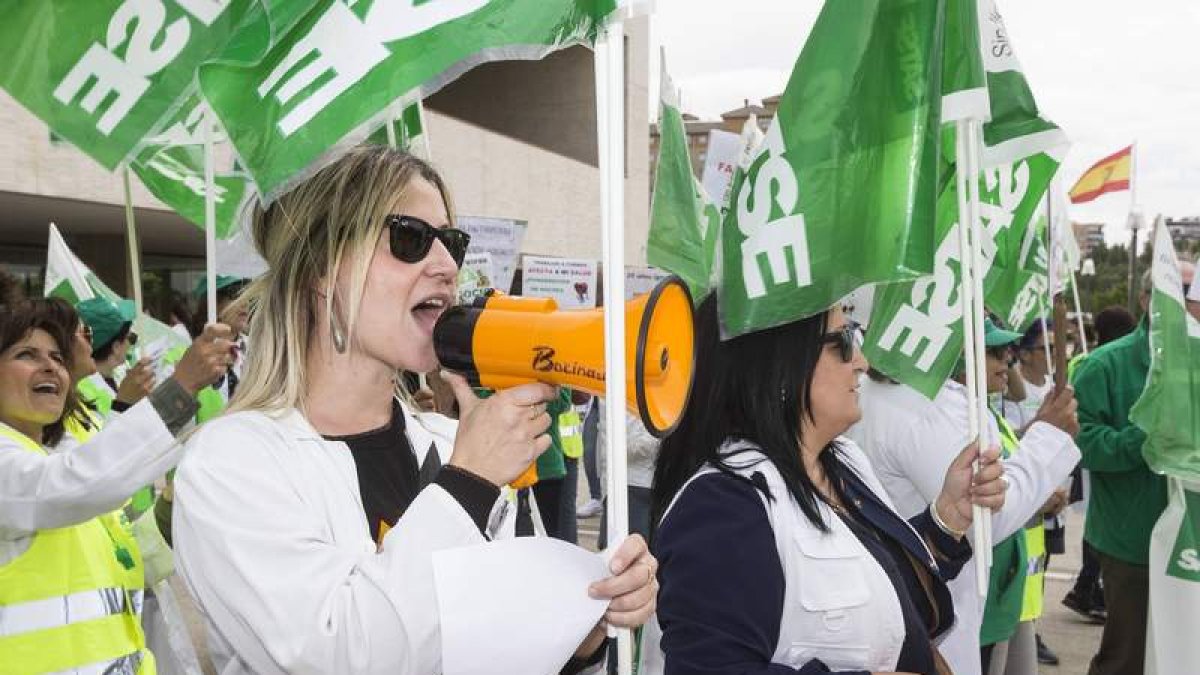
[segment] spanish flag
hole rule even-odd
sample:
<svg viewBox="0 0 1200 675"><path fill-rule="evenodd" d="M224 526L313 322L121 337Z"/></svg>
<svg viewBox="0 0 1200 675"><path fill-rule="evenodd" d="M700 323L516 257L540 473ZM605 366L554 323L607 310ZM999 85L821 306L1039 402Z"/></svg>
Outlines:
<svg viewBox="0 0 1200 675"><path fill-rule="evenodd" d="M1099 161L1084 173L1069 192L1070 201L1077 204L1091 201L1106 193L1129 189L1132 169L1132 145Z"/></svg>

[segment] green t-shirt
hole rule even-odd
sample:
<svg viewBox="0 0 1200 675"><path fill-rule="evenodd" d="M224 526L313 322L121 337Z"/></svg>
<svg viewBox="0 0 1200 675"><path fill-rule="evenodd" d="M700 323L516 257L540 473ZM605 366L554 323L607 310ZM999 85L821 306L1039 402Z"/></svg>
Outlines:
<svg viewBox="0 0 1200 675"><path fill-rule="evenodd" d="M1080 427L1076 442L1082 453L1082 466L1090 471L1091 493L1085 525L1085 540L1100 552L1131 564L1147 566L1151 531L1168 504L1166 478L1151 472L1141 453L1146 434L1128 419L1129 411L1144 389L1150 363L1148 322L1144 319L1134 332L1100 347L1077 365L1072 380L1076 394Z"/></svg>

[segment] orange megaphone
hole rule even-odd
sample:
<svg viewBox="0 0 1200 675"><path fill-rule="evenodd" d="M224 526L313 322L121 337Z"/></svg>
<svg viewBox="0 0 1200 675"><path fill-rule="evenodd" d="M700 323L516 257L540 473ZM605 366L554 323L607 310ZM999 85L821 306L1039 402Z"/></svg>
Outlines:
<svg viewBox="0 0 1200 675"><path fill-rule="evenodd" d="M605 396L604 309L559 311L554 299L517 297L494 294L469 306L454 306L442 314L434 329L435 350L442 366L465 376L473 386L501 389L535 381L564 386L600 396ZM627 302L625 335L627 408L639 416L649 432L661 438L673 430L687 405L694 369L694 333L692 300L686 285L677 277L667 277L650 292Z"/></svg>

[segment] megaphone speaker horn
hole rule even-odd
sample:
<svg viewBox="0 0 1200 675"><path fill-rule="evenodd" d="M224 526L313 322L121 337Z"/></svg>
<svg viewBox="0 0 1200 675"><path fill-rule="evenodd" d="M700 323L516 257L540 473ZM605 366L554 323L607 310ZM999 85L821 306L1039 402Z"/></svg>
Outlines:
<svg viewBox="0 0 1200 675"><path fill-rule="evenodd" d="M560 311L552 299L492 295L480 306L450 308L440 317L434 331L435 350L443 367L464 374L472 384L497 390L535 381L568 387L600 396L605 396L604 326L602 309ZM667 277L650 292L626 303L626 360L627 408L639 416L649 432L658 437L670 434L682 416L690 394L694 367L694 333L692 300L686 285L677 277Z"/></svg>

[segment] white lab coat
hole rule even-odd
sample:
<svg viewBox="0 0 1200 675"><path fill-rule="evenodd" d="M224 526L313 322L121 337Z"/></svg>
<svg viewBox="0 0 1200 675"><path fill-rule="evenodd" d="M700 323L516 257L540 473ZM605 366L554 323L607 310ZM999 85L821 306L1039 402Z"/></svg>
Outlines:
<svg viewBox="0 0 1200 675"><path fill-rule="evenodd" d="M87 444L80 444L68 435L47 455L35 454L6 437L0 437L0 565L5 564L28 549L34 534L39 530L74 525L120 508L135 491L166 473L179 461L180 448L149 400L143 400L122 414L114 416Z"/></svg>
<svg viewBox="0 0 1200 675"><path fill-rule="evenodd" d="M214 663L222 675L257 673L376 673L424 675L441 672L442 654L438 596L432 562L434 552L485 542L483 535L460 505L436 483L423 489L377 549L366 524L353 457L343 442L324 440L297 410L272 417L252 411L227 415L205 425L187 442L188 453L177 475L173 530L177 565L206 621ZM438 416L405 410L409 439L421 462L432 441L447 462L456 423ZM489 530L500 528L502 499L494 510ZM538 647L532 629L530 649Z"/></svg>
<svg viewBox="0 0 1200 675"><path fill-rule="evenodd" d="M878 383L865 378L861 390L863 419L847 432L868 455L882 484L894 502L897 512L906 519L927 508L940 492L948 466L969 441L966 387L948 380L932 402L905 385ZM1040 421L1029 427L1014 456L1004 461L1004 474L1009 484L1004 508L992 515L993 540L997 543L1023 528L1080 460L1080 452L1069 434ZM957 623L938 647L954 673L961 675L980 674L979 637L984 607L977 590L973 565L968 563L961 574L948 584L954 601ZM991 414L986 417L992 439L999 439L999 428Z"/></svg>

